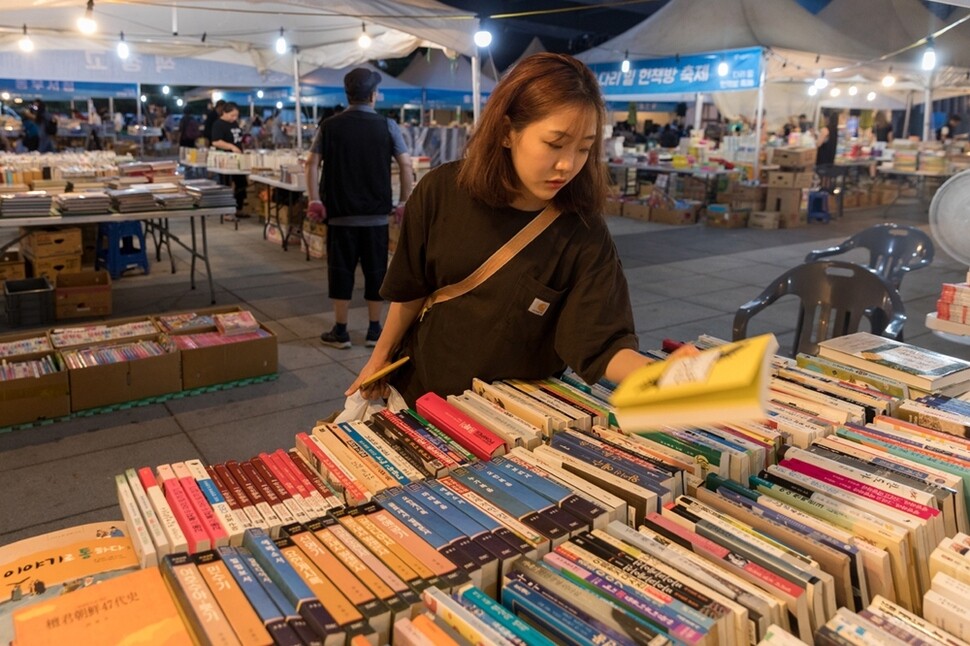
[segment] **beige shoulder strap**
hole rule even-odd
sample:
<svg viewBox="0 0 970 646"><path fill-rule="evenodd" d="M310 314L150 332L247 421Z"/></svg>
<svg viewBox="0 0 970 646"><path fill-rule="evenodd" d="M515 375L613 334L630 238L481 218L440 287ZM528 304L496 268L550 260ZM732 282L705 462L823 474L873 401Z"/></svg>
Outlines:
<svg viewBox="0 0 970 646"><path fill-rule="evenodd" d="M460 282L440 288L426 298L422 309L421 316L435 304L447 301L467 293L481 284L495 273L547 228L561 213L559 209L550 204L473 272Z"/></svg>

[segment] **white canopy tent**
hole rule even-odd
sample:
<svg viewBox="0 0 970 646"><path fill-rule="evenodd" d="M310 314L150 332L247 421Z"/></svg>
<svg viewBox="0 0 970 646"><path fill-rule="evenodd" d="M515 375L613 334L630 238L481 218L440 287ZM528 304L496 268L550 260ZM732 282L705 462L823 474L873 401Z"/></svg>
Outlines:
<svg viewBox="0 0 970 646"><path fill-rule="evenodd" d="M433 107L462 107L468 109L473 109L473 71L474 63L461 55L451 59L443 52L436 50L430 50L426 56L415 56L408 66L398 75L398 79L423 90L423 105ZM480 77L480 91L483 96L489 93L494 89L496 81L483 73Z"/></svg>

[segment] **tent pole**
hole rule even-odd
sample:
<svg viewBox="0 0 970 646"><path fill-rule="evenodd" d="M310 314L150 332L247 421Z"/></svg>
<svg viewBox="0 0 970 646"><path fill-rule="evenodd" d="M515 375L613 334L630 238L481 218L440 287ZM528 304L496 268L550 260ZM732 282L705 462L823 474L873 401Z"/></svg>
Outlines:
<svg viewBox="0 0 970 646"><path fill-rule="evenodd" d="M255 109L254 100L252 94L249 97L249 116L250 124L253 122L255 114Z"/></svg>
<svg viewBox="0 0 970 646"><path fill-rule="evenodd" d="M137 82L136 87L136 123L140 125L142 117L141 96L141 84Z"/></svg>
<svg viewBox="0 0 970 646"><path fill-rule="evenodd" d="M298 151L302 151L303 138L302 134L302 113L301 90L299 71L299 66L298 49L294 46L292 50L293 56L293 68L295 108L296 130L296 147Z"/></svg>
<svg viewBox="0 0 970 646"><path fill-rule="evenodd" d="M759 180L760 176L760 158L762 150L762 128L765 128L763 117L764 107L765 79L766 81L765 65L762 64L759 81L758 92L757 109L755 121L755 154L753 168L753 175L752 180Z"/></svg>
<svg viewBox="0 0 970 646"><path fill-rule="evenodd" d="M314 124L318 123L318 105L315 99L312 108L312 114L313 122Z"/></svg>
<svg viewBox="0 0 970 646"><path fill-rule="evenodd" d="M923 131L923 142L931 141L932 135L931 127L932 123L932 71L930 71L924 91Z"/></svg>
<svg viewBox="0 0 970 646"><path fill-rule="evenodd" d="M695 100L695 110L693 127L694 131L700 131L702 124L702 115L704 102L703 93L697 92Z"/></svg>
<svg viewBox="0 0 970 646"><path fill-rule="evenodd" d="M115 112L114 107L114 100L113 96L108 98L108 103L109 113L112 119L113 119L114 113Z"/></svg>
<svg viewBox="0 0 970 646"><path fill-rule="evenodd" d="M904 139L908 138L910 125L912 107L913 103L913 92L911 89L907 96L907 99L904 117L903 130L903 137Z"/></svg>
<svg viewBox="0 0 970 646"><path fill-rule="evenodd" d="M473 113L473 126L477 126L480 117L481 69L481 60L476 47L476 52L472 57L472 91Z"/></svg>

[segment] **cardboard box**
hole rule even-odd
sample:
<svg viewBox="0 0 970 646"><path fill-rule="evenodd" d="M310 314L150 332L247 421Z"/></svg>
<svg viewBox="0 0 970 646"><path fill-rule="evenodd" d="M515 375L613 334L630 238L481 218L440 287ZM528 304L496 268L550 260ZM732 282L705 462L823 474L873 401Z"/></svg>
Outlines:
<svg viewBox="0 0 970 646"><path fill-rule="evenodd" d="M761 229L778 229L780 225L780 214L775 211L753 211L748 218L748 228Z"/></svg>
<svg viewBox="0 0 970 646"><path fill-rule="evenodd" d="M811 188L814 180L814 173L808 172L772 171L767 174L767 186L777 188Z"/></svg>
<svg viewBox="0 0 970 646"><path fill-rule="evenodd" d="M785 229L802 227L807 225L807 214L803 212L797 213L782 213L779 217L779 227Z"/></svg>
<svg viewBox="0 0 970 646"><path fill-rule="evenodd" d="M626 201L623 206L623 216L644 221L648 221L650 218L651 208L647 203L639 200Z"/></svg>
<svg viewBox="0 0 970 646"><path fill-rule="evenodd" d="M710 204L706 209L705 224L710 227L719 228L742 228L746 226L748 217L751 212L749 209L733 209L730 205L724 204Z"/></svg>
<svg viewBox="0 0 970 646"><path fill-rule="evenodd" d="M144 399L176 392L182 389L179 352L174 350L163 355L110 364L90 366L69 370L71 411L77 411ZM131 341L127 340L94 345L108 347Z"/></svg>
<svg viewBox="0 0 970 646"><path fill-rule="evenodd" d="M0 381L0 427L9 426L59 418L71 414L68 371L63 370L58 372L37 377ZM40 336L41 332L9 334L0 336L0 344ZM3 357L8 361L39 359L51 353L46 352Z"/></svg>
<svg viewBox="0 0 970 646"><path fill-rule="evenodd" d="M28 258L39 259L56 256L77 256L79 260L83 250L83 245L81 229L77 227L68 227L62 228L48 227L50 228L34 229L28 230L21 228L21 233L28 234L21 240L20 247L22 254Z"/></svg>
<svg viewBox="0 0 970 646"><path fill-rule="evenodd" d="M792 188L769 188L767 192L766 204L764 210L773 211L778 211L784 215L801 212L802 189Z"/></svg>
<svg viewBox="0 0 970 646"><path fill-rule="evenodd" d="M609 197L604 208L604 216L619 216L623 215L623 201L614 197Z"/></svg>
<svg viewBox="0 0 970 646"><path fill-rule="evenodd" d="M266 240L277 245L282 245L282 234L279 228L274 223L266 226ZM295 245L300 244L301 237L299 228L294 228L289 232L288 245ZM289 227L286 223L282 223L281 225L284 231Z"/></svg>
<svg viewBox="0 0 970 646"><path fill-rule="evenodd" d="M656 207L651 208L650 215L650 221L659 223L675 225L691 225L696 224L701 206L700 202L695 202L686 207L678 208L672 206Z"/></svg>
<svg viewBox="0 0 970 646"><path fill-rule="evenodd" d="M98 225L94 223L90 224L83 224L80 226L82 233L82 266L92 266L96 263L97 241L97 237Z"/></svg>
<svg viewBox="0 0 970 646"><path fill-rule="evenodd" d="M301 240L301 251L307 253L309 247L309 257L317 259L321 259L326 257L326 238L320 235L304 232L304 236ZM389 251L392 251L391 246L391 241L389 235ZM397 238L394 239L394 249L396 249Z"/></svg>
<svg viewBox="0 0 970 646"><path fill-rule="evenodd" d="M125 324L136 322L146 322L151 324L151 332L143 335L128 337L122 340L127 341L155 338L161 330L157 325L154 319L150 317L140 316L138 317L131 317L117 318L102 322L96 322L85 324L81 324L58 326L55 332L61 332L68 333L72 330L82 329L87 328L93 325L103 326L109 328ZM52 344L58 349L63 349L83 345L92 345L89 341L76 342L66 336L56 337L52 334ZM116 343L122 341L120 340L112 340L111 343Z"/></svg>
<svg viewBox="0 0 970 646"><path fill-rule="evenodd" d="M771 163L775 164L784 168L789 168L802 169L815 164L817 152L817 149L812 147L803 148L799 147L786 147L782 148L771 148L772 154Z"/></svg>
<svg viewBox="0 0 970 646"><path fill-rule="evenodd" d="M0 255L0 281L9 280L21 280L26 278L26 271L25 262L19 251L8 251Z"/></svg>
<svg viewBox="0 0 970 646"><path fill-rule="evenodd" d="M110 274L105 270L75 272L59 274L55 282L55 315L58 320L81 317L110 315L112 310L112 291Z"/></svg>
<svg viewBox="0 0 970 646"><path fill-rule="evenodd" d="M27 255L28 273L33 277L45 277L53 283L55 282L58 275L62 273L76 273L82 271L82 257L80 252L74 255L60 256L54 256L39 258L34 258Z"/></svg>

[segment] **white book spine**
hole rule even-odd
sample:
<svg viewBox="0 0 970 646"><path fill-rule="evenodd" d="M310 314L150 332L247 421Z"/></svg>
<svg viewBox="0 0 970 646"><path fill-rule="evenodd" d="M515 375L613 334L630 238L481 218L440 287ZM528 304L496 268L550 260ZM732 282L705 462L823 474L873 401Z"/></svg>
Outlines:
<svg viewBox="0 0 970 646"><path fill-rule="evenodd" d="M160 521L146 493L139 480L136 472L133 467L125 470L125 477L156 549L159 558L172 552L170 542L163 529Z"/></svg>
<svg viewBox="0 0 970 646"><path fill-rule="evenodd" d="M158 554L124 474L117 474L115 480L120 506L129 531L129 535L136 553L139 558L139 563L142 568L158 565Z"/></svg>
<svg viewBox="0 0 970 646"><path fill-rule="evenodd" d="M928 590L924 596L923 603L923 616L929 621L940 628L963 640L970 638L970 612L964 603L956 602L934 590Z"/></svg>

